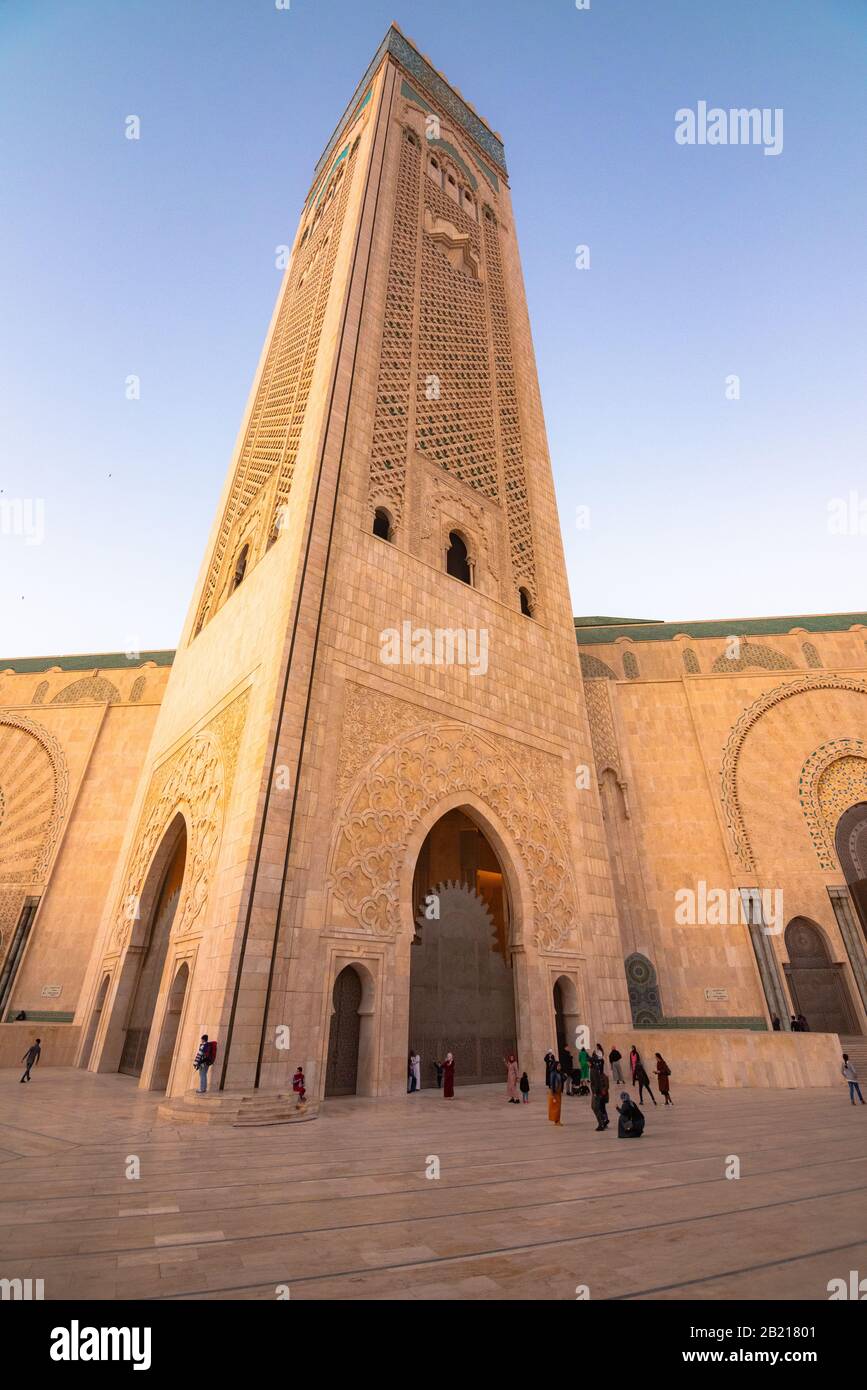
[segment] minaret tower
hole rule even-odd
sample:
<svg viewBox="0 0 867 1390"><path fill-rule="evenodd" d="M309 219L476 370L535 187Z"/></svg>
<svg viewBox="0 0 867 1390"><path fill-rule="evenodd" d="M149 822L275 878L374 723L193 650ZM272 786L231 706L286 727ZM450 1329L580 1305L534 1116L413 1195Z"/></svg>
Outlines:
<svg viewBox="0 0 867 1390"><path fill-rule="evenodd" d="M179 1096L193 1084L190 1062L203 1032L219 1041L211 1085L220 1098L287 1092L296 1064L304 1065L309 1094L404 1092L409 1049L423 1053L423 1085L436 1053L454 1051L459 1083L503 1074L502 1052L513 1047L532 1071L547 1048L585 1023L595 1036L629 1024L629 1008L502 140L395 26L391 27L316 165L157 724L93 960L82 1010L82 1066L135 1073L143 1086Z"/></svg>

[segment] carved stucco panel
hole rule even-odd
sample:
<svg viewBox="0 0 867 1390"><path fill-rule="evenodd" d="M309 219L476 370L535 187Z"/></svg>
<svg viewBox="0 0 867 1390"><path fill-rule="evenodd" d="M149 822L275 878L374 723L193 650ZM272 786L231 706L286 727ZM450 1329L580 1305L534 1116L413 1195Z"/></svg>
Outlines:
<svg viewBox="0 0 867 1390"><path fill-rule="evenodd" d="M128 941L133 926L128 905L140 901L149 868L161 839L179 808L186 812L188 840L186 872L172 933L173 937L188 934L198 925L207 900L237 762L238 750L245 722L249 693L248 689L154 771L139 821L139 826L116 912L112 945L119 950Z"/></svg>
<svg viewBox="0 0 867 1390"><path fill-rule="evenodd" d="M566 850L562 785L557 798L553 791L563 779L560 760L458 723L436 722L428 716L428 727L417 727L426 715L415 706L357 687L348 688L342 751L342 783L354 784L341 816L332 856L329 886L346 911L364 930L380 936L395 936L399 930L399 882L410 836L420 820L455 792L472 792L499 817L517 844L531 886L534 939L539 948L554 949L572 933L577 917L576 891ZM410 724L416 726L388 745L388 732ZM352 724L353 714L363 712L363 730ZM352 764L365 768L353 778ZM369 752L383 749L369 761ZM535 777L526 775L532 763Z"/></svg>

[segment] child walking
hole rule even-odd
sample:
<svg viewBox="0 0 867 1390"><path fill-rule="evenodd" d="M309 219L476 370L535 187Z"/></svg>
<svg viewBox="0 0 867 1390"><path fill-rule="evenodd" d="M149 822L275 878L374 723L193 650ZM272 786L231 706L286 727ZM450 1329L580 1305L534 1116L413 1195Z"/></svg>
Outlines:
<svg viewBox="0 0 867 1390"><path fill-rule="evenodd" d="M530 1086L528 1075L526 1071L524 1071L520 1079L519 1086L522 1103L528 1103Z"/></svg>

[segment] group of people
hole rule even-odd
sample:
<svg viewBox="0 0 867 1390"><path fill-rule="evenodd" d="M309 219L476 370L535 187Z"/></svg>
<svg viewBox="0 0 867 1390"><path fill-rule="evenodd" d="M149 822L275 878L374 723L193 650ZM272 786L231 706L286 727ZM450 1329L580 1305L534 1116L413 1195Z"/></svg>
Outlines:
<svg viewBox="0 0 867 1390"><path fill-rule="evenodd" d="M453 1055L449 1050L443 1061L435 1060L434 1064L437 1088L443 1090L443 1098L453 1098L454 1094L455 1068L455 1060ZM414 1051L409 1054L408 1063L408 1079L407 1090L409 1094L421 1090L421 1055Z"/></svg>
<svg viewBox="0 0 867 1390"><path fill-rule="evenodd" d="M790 1030L793 1032L805 1032L810 1031L809 1025L804 1015L800 1013L790 1015ZM772 1027L773 1031L781 1031L782 1027L780 1017L774 1014L772 1017Z"/></svg>
<svg viewBox="0 0 867 1390"><path fill-rule="evenodd" d="M561 1124L562 1094L591 1095L591 1108L597 1120L596 1132L603 1132L610 1124L607 1109L609 1103L610 1085L604 1050L598 1042L591 1053L581 1046L576 1064L568 1047L562 1048L559 1059L551 1049L545 1055L545 1072L548 1095L548 1118L556 1125ZM618 1137L640 1137L645 1123L643 1113L625 1090L620 1095ZM629 1057L632 1085L639 1087L639 1104L643 1103L645 1089L656 1106L648 1074L637 1048L633 1045ZM659 1092L668 1106L673 1104L670 1093L671 1068L657 1051L655 1069ZM612 1048L607 1056L614 1084L625 1085L622 1065L622 1055L617 1048ZM510 1066L509 1076L511 1085L512 1071Z"/></svg>

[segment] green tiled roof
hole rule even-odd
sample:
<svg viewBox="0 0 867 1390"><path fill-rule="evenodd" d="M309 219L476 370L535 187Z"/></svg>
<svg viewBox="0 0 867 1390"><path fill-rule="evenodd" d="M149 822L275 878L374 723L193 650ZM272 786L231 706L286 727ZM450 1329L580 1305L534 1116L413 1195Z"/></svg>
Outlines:
<svg viewBox="0 0 867 1390"><path fill-rule="evenodd" d="M84 671L98 669L134 669L148 662L164 667L172 666L175 650L142 651L132 660L122 653L111 653L71 655L4 659L0 658L0 672L10 669L19 673L42 673L56 666L65 671Z"/></svg>
<svg viewBox="0 0 867 1390"><path fill-rule="evenodd" d="M651 620L612 620L601 618L574 618L578 645L607 644L615 642L619 636L627 636L636 641L667 641L679 634L686 634L694 638L724 638L730 636L785 634L794 628L802 628L809 632L844 632L856 624L867 625L867 612L853 612L851 613L784 616L760 618L677 622L668 623Z"/></svg>

